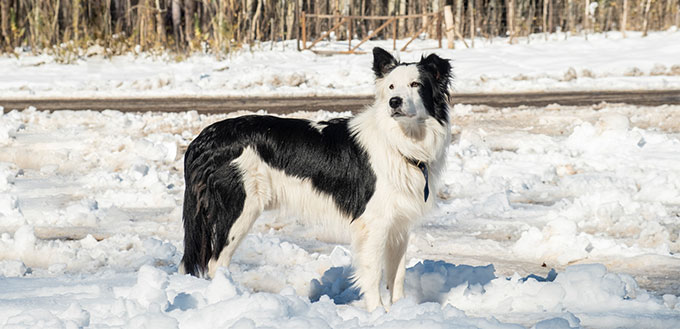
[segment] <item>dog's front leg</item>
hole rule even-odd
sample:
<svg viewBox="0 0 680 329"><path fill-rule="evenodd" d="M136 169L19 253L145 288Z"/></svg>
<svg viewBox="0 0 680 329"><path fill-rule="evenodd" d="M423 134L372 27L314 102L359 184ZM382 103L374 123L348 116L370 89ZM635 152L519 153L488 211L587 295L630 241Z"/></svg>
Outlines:
<svg viewBox="0 0 680 329"><path fill-rule="evenodd" d="M387 248L385 258L386 274L387 286L391 294L391 303L394 303L404 297L405 260L405 255L408 242L408 233L392 234L388 239Z"/></svg>
<svg viewBox="0 0 680 329"><path fill-rule="evenodd" d="M355 284L360 290L363 295L366 305L368 311L374 311L378 306L383 306L380 294L380 282L382 275L386 243L386 235L384 231L376 227L377 219L367 220L364 218L360 218L353 223L352 246L354 257L354 263L355 267L354 280ZM366 224L374 224L372 227Z"/></svg>

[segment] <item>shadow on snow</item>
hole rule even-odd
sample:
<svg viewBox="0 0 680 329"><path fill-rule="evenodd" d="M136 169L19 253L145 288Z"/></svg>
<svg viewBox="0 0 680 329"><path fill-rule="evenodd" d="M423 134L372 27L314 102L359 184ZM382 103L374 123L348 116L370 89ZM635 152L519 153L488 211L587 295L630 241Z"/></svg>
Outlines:
<svg viewBox="0 0 680 329"><path fill-rule="evenodd" d="M413 297L417 303L432 302L443 303L446 296L450 290L461 285L465 285L469 288L483 292L485 285L495 278L495 267L491 264L484 266L456 265L442 261L424 260L406 270L405 283L405 294ZM309 298L313 302L317 301L325 294L337 304L348 304L359 299L361 295L358 289L352 286L352 269L348 267L332 267L326 271L320 280L315 279L311 281ZM552 269L546 278L531 274L521 280L523 281L532 278L540 282L545 281L553 281L557 273Z"/></svg>

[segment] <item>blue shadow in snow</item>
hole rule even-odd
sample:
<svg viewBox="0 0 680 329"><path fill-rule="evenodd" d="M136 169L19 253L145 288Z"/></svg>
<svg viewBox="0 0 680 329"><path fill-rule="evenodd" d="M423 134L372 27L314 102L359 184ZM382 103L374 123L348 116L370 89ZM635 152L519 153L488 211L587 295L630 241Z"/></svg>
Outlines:
<svg viewBox="0 0 680 329"><path fill-rule="evenodd" d="M172 303L169 306L166 312L169 312L177 309L183 311L196 308L199 305L195 297L189 294L185 293L179 293L174 299Z"/></svg>
<svg viewBox="0 0 680 329"><path fill-rule="evenodd" d="M484 292L484 286L496 278L494 264L483 266L457 265L441 261L425 260L407 269L405 279L405 294L414 298L418 303L431 302L443 303L451 289L464 285L468 288L473 287L477 291ZM309 298L313 302L318 301L322 295L327 295L337 304L347 304L359 299L361 294L358 288L353 287L351 278L352 272L351 267L332 267L325 272L320 281L316 279L311 281ZM522 283L530 278L540 282L551 282L557 277L557 272L552 268L546 277L531 274L521 279Z"/></svg>
<svg viewBox="0 0 680 329"><path fill-rule="evenodd" d="M481 266L456 265L440 261L425 260L406 270L405 289L407 295L415 296L417 302L440 302L452 288L463 284L472 285L478 284L483 286L495 278L493 265ZM313 302L317 301L325 294L337 304L347 304L359 299L361 294L358 288L352 286L351 274L353 273L351 267L332 267L323 274L320 281L316 279L311 281L309 298Z"/></svg>
<svg viewBox="0 0 680 329"><path fill-rule="evenodd" d="M494 266L491 264L484 266L457 265L441 261L425 260L407 269L405 283L405 294L413 296L418 303L429 302L433 302L442 303L451 289L463 285L469 286L479 285L480 289L492 280L496 278Z"/></svg>
<svg viewBox="0 0 680 329"><path fill-rule="evenodd" d="M330 297L334 302L336 304L348 304L359 299L361 295L359 289L353 286L353 282L351 278L353 272L351 267L332 267L323 274L321 281L313 279L310 284L310 290L309 297L311 302L317 302L321 296L326 295Z"/></svg>

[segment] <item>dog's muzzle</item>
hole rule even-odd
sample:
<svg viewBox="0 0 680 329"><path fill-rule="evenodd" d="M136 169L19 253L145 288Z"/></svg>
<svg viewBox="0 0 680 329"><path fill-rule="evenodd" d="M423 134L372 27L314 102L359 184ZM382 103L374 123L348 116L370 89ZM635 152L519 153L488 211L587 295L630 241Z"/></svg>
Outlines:
<svg viewBox="0 0 680 329"><path fill-rule="evenodd" d="M401 97L393 97L389 99L389 104L391 108L392 109L391 114L392 117L396 117L405 116L405 113L402 111L401 106L403 102Z"/></svg>

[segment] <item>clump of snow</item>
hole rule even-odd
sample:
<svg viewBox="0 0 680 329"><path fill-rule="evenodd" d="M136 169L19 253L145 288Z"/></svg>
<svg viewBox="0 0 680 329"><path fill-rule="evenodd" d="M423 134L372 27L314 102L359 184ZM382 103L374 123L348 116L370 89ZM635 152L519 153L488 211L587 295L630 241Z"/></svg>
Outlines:
<svg viewBox="0 0 680 329"><path fill-rule="evenodd" d="M168 285L168 280L167 273L161 270L146 265L139 268L137 282L130 290L130 292L127 298L135 301L143 308L150 309L165 310L169 304L167 295L165 291Z"/></svg>
<svg viewBox="0 0 680 329"><path fill-rule="evenodd" d="M20 261L14 260L4 260L0 262L0 276L7 277L19 277L24 275L27 273L27 269L24 263Z"/></svg>

